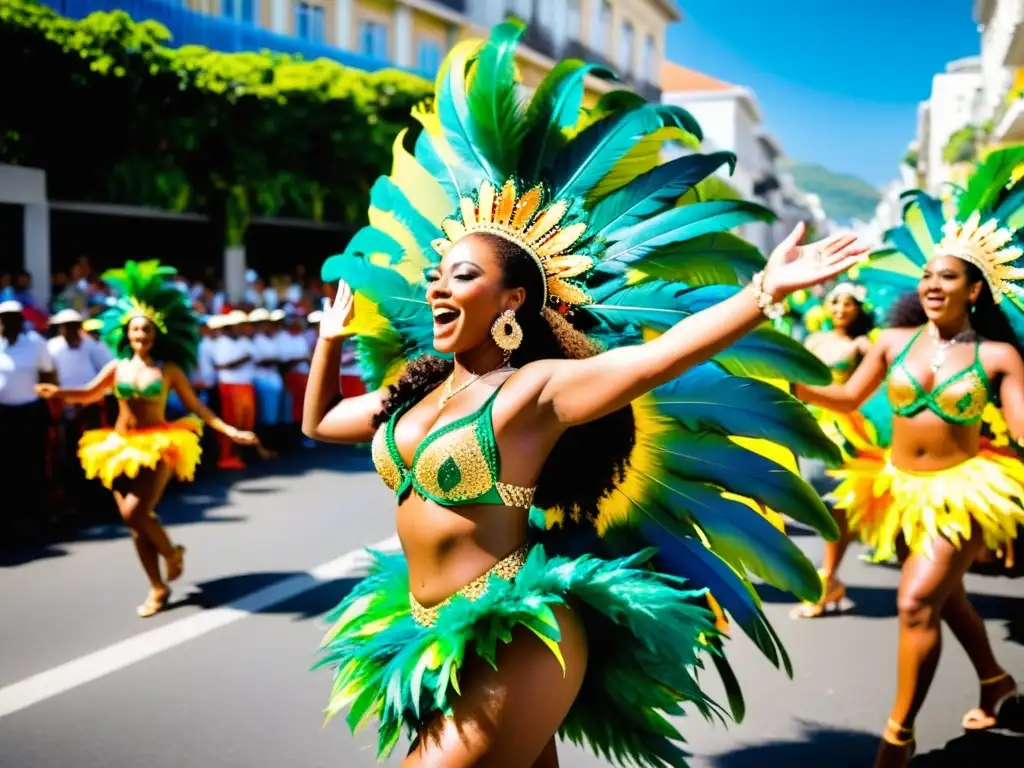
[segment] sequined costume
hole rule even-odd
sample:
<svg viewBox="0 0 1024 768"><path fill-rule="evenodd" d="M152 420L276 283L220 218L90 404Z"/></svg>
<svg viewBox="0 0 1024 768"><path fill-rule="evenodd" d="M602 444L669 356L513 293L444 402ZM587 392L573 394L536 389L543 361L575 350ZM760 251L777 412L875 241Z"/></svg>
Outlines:
<svg viewBox="0 0 1024 768"><path fill-rule="evenodd" d="M924 329L919 330L890 365L885 392L895 417L912 417L926 408L951 425L979 425L982 435L980 452L961 464L937 472L912 472L892 466L887 448L868 445L842 467L830 473L841 481L833 494L836 507L846 511L850 526L873 550L876 561L894 556L900 537L912 551L931 555L934 540L939 535L958 545L977 525L988 548L1000 552L1012 547L1020 525L1024 524L1024 468L994 401L996 395L980 361L977 341L973 363L925 390L903 362ZM923 266L937 254L949 254L976 266L983 275L998 306L1003 310L1020 340L1024 331L1024 293L1016 283L1024 278L1020 249L1021 213L1024 209L1024 182L1011 181L1014 167L1024 161L1024 147L995 150L973 173L965 188L957 191L947 205L919 191L906 192L902 224L886 234L890 247L873 255L872 261L861 269L861 277L881 302L892 302L902 293L915 290Z"/></svg>
<svg viewBox="0 0 1024 768"><path fill-rule="evenodd" d="M138 262L128 261L123 269L107 271L103 277L117 295L115 302L101 316L101 337L120 359L130 359L133 355L125 332L132 318L143 315L152 322L157 331L152 354L160 361L174 363L187 372L195 366L199 342L198 319L192 311L186 296L166 279L177 271L154 261ZM192 480L201 455L200 441L202 422L193 416L172 422L120 432L107 428L86 431L80 439L78 453L87 477L98 478L110 489L118 476L136 477L141 469L155 469L162 463L170 464L179 480ZM167 387L162 379L141 390L126 382L115 381L113 394L120 399L144 399L166 404Z"/></svg>
<svg viewBox="0 0 1024 768"><path fill-rule="evenodd" d="M438 606L424 608L411 599L404 556L376 553L369 576L328 616L334 626L323 641L321 665L336 670L328 715L345 711L352 729L378 718L378 753L387 756L400 739L451 710L464 660L471 654L493 663L498 642L508 642L516 626L530 630L558 657L559 626L552 609L572 602L591 639L586 678L559 734L620 763L685 766L682 737L666 716L680 713L684 704L707 716L725 711L700 688L695 671L709 660L720 670L733 716L742 718L744 703L707 604L710 597L774 664L790 669L788 658L760 605L750 577L761 578L804 599L817 600L822 585L813 566L781 530L778 509L834 538L835 524L815 492L795 473L794 453L836 461L839 452L786 389L788 381L824 384L829 370L800 345L765 325L713 358L631 403L636 437L624 476L594 510L538 508L533 489L504 484L488 401L476 412L426 437L407 467L394 443L395 414L375 435L372 454L380 476L396 494L414 493L442 507L473 503L529 508L532 533L525 545ZM590 110L581 108L584 78L603 69L574 60L559 63L525 105L516 81L515 50L523 26L508 21L494 29L489 40L460 42L442 65L434 100L413 112L423 130L396 139L392 174L377 180L371 191L369 225L356 233L345 251L323 265L323 280L345 279L356 295L353 333L366 385L375 389L395 382L411 359L435 352L424 272L468 232L491 232L517 243L535 260L545 279L544 319L569 325L595 347L609 348L649 340L688 315L731 296L764 263L762 254L728 231L745 222L772 218L768 210L738 199L715 199L714 171L735 162L731 153L689 154L661 164L662 143L673 139L696 149L701 128L679 107L647 103L629 91L612 91Z"/></svg>

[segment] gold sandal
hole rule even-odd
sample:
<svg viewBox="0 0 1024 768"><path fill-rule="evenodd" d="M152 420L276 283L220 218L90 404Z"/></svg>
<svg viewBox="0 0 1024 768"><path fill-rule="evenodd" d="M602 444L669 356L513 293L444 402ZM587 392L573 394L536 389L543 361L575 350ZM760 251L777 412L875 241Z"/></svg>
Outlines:
<svg viewBox="0 0 1024 768"><path fill-rule="evenodd" d="M166 608L170 598L171 590L167 589L164 593L159 593L155 596L153 591L148 595L146 601L136 609L138 617L143 618L148 618L162 611Z"/></svg>
<svg viewBox="0 0 1024 768"><path fill-rule="evenodd" d="M894 764L890 762L898 756L901 761L900 768L905 768L910 762L916 750L915 734L913 728L907 728L890 718L887 723L882 735L882 741L875 760L875 768L889 768Z"/></svg>
<svg viewBox="0 0 1024 768"><path fill-rule="evenodd" d="M820 617L830 610L836 613L840 613L841 603L846 594L845 585L834 579L831 590L824 592L825 575L819 571L823 581L823 596L817 603L804 602L792 609L789 615L791 619L811 619Z"/></svg>
<svg viewBox="0 0 1024 768"><path fill-rule="evenodd" d="M968 711L962 719L962 727L968 731L982 731L991 729L998 724L1000 711L1007 702L1019 698L1019 690L1015 682L1012 687L995 701L991 714L980 707L976 707ZM990 678L980 680L979 684L983 687L994 685L1011 678L1008 672L1004 672Z"/></svg>

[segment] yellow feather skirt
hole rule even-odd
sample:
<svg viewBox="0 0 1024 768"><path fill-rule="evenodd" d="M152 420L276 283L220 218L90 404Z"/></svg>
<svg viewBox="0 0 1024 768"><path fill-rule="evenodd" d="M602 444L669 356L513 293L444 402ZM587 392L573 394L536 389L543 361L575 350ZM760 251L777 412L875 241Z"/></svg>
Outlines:
<svg viewBox="0 0 1024 768"><path fill-rule="evenodd" d="M112 429L98 429L86 431L79 441L78 456L88 479L99 478L107 488L112 488L114 480L123 475L134 479L142 468L155 469L162 461L172 466L178 479L184 481L192 481L201 456L200 437L202 433L202 422L194 417L187 417L174 422L132 430L123 435Z"/></svg>
<svg viewBox="0 0 1024 768"><path fill-rule="evenodd" d="M828 474L842 481L830 496L835 508L846 512L850 530L874 550L873 561L889 560L895 553L901 535L910 551L932 558L934 541L941 536L957 547L972 536L972 528L976 525L988 549L1001 551L1016 539L1018 526L1024 524L1024 464L1015 456L997 451L986 445L976 456L956 466L933 472L913 472L893 467L888 452L877 449L865 452L849 460L839 469L829 470Z"/></svg>

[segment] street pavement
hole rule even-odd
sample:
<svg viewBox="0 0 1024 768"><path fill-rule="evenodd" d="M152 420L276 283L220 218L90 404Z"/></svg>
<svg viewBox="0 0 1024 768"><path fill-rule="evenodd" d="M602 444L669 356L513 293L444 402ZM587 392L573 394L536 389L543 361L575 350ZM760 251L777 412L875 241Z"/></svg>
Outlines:
<svg viewBox="0 0 1024 768"><path fill-rule="evenodd" d="M321 712L330 688L329 671L308 672L325 626L320 617L346 593L365 565L364 546L393 548L393 499L373 473L364 450L320 447L234 476L207 475L194 485L173 487L159 510L175 541L187 547L185 575L176 587L171 610L143 622L133 614L146 589L126 531L114 524L87 529L78 539L34 551L0 555L0 768L356 768L375 765L372 729L352 737L340 717L323 729ZM799 623L787 619L791 599L768 588L762 589L767 611L795 663L794 680L772 667L741 634L727 645L747 699L747 720L728 729L692 714L678 722L689 741L693 768L745 768L749 766L869 766L894 687L896 628L894 611L897 570L860 563L854 550L843 568L851 600L844 615ZM918 723L919 754L913 766L1022 765L1024 741L1006 730L967 738L958 728L962 713L976 703L977 685L964 652L949 636L932 691ZM971 575L967 581L1002 663L1024 682L1024 591L1019 580ZM561 745L561 766L583 768L606 764L582 749ZM793 538L816 560L821 541L797 528ZM704 675L710 692L721 690L712 668ZM383 765L400 765L399 752Z"/></svg>

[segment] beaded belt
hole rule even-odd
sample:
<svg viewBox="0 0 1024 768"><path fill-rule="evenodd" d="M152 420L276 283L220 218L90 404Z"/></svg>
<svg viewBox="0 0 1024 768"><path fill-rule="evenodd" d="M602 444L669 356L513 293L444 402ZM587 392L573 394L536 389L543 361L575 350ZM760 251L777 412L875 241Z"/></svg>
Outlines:
<svg viewBox="0 0 1024 768"><path fill-rule="evenodd" d="M484 574L474 580L436 605L429 607L422 606L410 593L409 597L411 614L414 622L423 627L431 627L436 622L440 610L449 604L456 596L462 596L472 601L476 601L486 594L490 578L494 576L505 581L511 581L524 565L529 547L525 545L498 562Z"/></svg>

